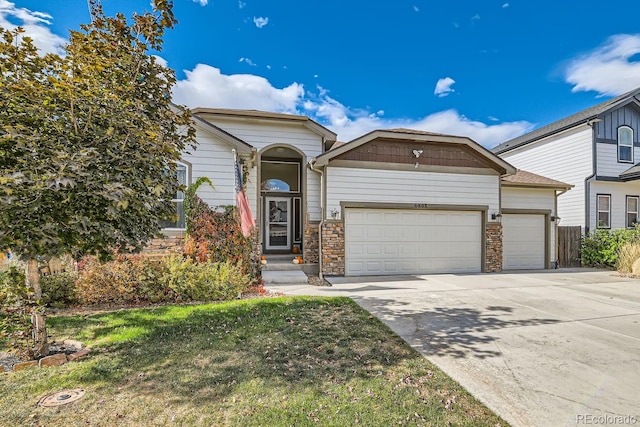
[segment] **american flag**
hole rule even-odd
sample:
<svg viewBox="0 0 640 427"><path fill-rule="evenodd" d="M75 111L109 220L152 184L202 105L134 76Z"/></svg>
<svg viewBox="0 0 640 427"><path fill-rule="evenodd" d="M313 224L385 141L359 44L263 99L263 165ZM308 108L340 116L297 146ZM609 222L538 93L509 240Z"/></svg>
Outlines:
<svg viewBox="0 0 640 427"><path fill-rule="evenodd" d="M246 195L243 188L242 174L240 165L234 152L235 181L236 199L236 206L239 214L241 229L245 238L250 236L255 225L255 221Z"/></svg>

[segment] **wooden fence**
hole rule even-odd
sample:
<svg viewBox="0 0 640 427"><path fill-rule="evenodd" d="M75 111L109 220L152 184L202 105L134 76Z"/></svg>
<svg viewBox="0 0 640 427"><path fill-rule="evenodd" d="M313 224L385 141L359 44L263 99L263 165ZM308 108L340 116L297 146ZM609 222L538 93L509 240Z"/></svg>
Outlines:
<svg viewBox="0 0 640 427"><path fill-rule="evenodd" d="M581 226L558 226L558 268L575 267L580 267L581 265L579 252L581 241Z"/></svg>

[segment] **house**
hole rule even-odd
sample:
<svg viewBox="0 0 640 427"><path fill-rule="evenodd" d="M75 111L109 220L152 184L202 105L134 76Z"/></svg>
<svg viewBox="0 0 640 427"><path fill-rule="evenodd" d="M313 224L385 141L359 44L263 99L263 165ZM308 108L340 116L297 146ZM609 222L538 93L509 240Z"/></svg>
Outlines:
<svg viewBox="0 0 640 427"><path fill-rule="evenodd" d="M581 226L585 232L597 228L628 228L637 223L640 195L640 87L614 98L501 144L491 151L517 167L573 185L575 189L558 197L558 212L562 226Z"/></svg>
<svg viewBox="0 0 640 427"><path fill-rule="evenodd" d="M198 195L211 206L234 204L234 156L239 156L247 171L246 191L256 222L256 238L264 254L290 254L295 247L301 251L306 263L326 275L371 275L492 272L507 269L555 267L556 195L568 190L570 185L516 169L506 161L468 138L404 129L376 130L344 144L336 143L336 134L305 116L256 111L200 108L193 111L199 145L195 151L183 154L178 178L187 185L204 175L212 180L216 188L199 187ZM180 233L185 226L183 221L167 225L166 234ZM180 213L181 200L179 193L175 201Z"/></svg>

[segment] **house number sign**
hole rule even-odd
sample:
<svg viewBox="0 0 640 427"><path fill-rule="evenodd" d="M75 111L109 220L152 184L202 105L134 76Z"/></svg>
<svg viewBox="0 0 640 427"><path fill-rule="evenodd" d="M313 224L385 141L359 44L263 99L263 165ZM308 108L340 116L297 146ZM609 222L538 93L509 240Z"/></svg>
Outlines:
<svg viewBox="0 0 640 427"><path fill-rule="evenodd" d="M428 204L422 203L415 203L414 206L414 208L428 208Z"/></svg>

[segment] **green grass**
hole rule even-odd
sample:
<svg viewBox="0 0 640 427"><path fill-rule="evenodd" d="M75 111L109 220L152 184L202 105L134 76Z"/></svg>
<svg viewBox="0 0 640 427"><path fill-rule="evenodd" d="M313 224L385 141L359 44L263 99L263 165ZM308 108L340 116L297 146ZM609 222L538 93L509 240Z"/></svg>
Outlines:
<svg viewBox="0 0 640 427"><path fill-rule="evenodd" d="M374 426L409 425L422 426L486 426L507 425L452 380L419 355L383 324L347 298L269 298L195 306L171 306L120 311L90 316L49 317L50 332L55 339L74 338L82 341L93 350L87 359L58 367L15 372L0 376L0 425L95 426L221 426L349 426L353 425ZM67 388L83 388L88 392L82 400L56 408L37 407L37 402L45 395Z"/></svg>

